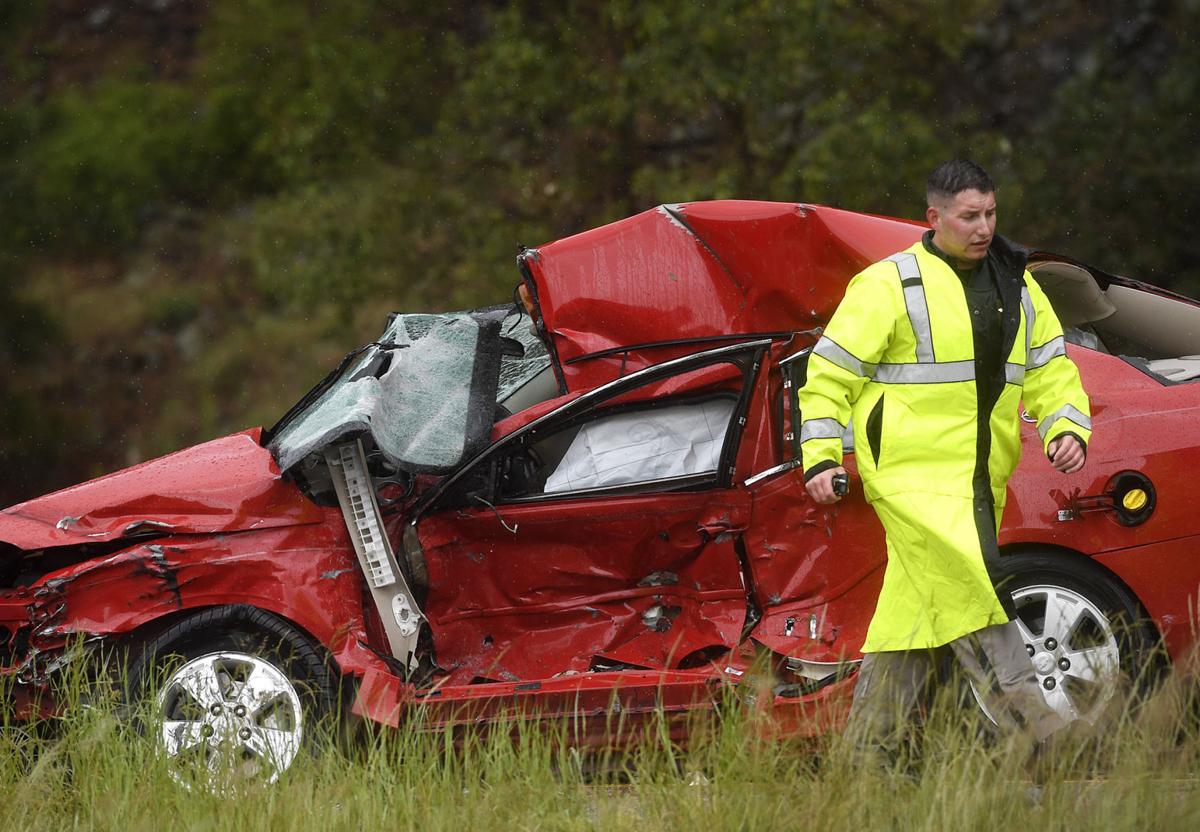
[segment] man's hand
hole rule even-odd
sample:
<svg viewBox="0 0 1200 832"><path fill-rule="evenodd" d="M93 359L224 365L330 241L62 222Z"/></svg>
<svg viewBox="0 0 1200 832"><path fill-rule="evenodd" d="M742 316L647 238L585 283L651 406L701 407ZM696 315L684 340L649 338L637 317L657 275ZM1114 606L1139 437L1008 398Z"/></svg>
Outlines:
<svg viewBox="0 0 1200 832"><path fill-rule="evenodd" d="M823 471L807 481L806 488L811 497L819 504L827 505L838 502L841 498L834 493L832 481L834 476L838 474L845 474L845 468L838 466Z"/></svg>
<svg viewBox="0 0 1200 832"><path fill-rule="evenodd" d="M1070 435L1058 437L1049 444L1047 450L1048 456L1053 466L1059 471L1065 474L1075 473L1083 467L1086 456L1083 445L1077 437ZM810 482L809 490L812 491Z"/></svg>

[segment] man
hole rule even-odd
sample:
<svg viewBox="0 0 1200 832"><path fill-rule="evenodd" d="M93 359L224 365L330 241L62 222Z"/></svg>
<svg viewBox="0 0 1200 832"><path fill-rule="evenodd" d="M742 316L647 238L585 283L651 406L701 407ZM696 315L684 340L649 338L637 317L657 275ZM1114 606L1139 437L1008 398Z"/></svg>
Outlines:
<svg viewBox="0 0 1200 832"><path fill-rule="evenodd" d="M886 532L888 561L878 603L868 631L850 719L862 742L892 751L940 652L947 645L973 680L996 722L1006 727L1026 726L1040 742L1064 724L1045 702L1016 624L1011 596L999 586L997 535L1009 478L1020 457L1020 405L1036 420L1050 464L1066 475L1082 469L1091 432L1090 409L1075 366L1066 355L1061 326L1043 292L1025 268L1025 254L995 233L996 205L993 182L976 163L955 159L934 169L927 184L929 230L913 247L872 265L856 276L810 356L806 385L798 392L803 460L808 493L820 504L837 502L832 479L842 473L842 434L852 418L859 475Z"/></svg>

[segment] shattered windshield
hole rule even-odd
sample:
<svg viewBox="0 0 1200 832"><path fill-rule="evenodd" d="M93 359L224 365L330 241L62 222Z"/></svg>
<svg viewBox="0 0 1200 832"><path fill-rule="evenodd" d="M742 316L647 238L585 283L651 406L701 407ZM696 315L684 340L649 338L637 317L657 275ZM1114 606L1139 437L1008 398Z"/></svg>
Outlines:
<svg viewBox="0 0 1200 832"><path fill-rule="evenodd" d="M507 316L502 323L501 330L503 337L516 341L521 345L523 354L519 356L510 354L507 350L502 356L497 400L503 401L539 374L550 367L550 358L544 343L534 330L528 315L514 313Z"/></svg>
<svg viewBox="0 0 1200 832"><path fill-rule="evenodd" d="M521 386L550 364L541 341L528 329L529 318L513 312L511 306L456 313L394 315L379 340L348 356L340 368L317 387L273 429L268 446L283 471L289 470L310 455L350 436L367 433L390 464L408 472L446 472L488 443L497 401Z"/></svg>

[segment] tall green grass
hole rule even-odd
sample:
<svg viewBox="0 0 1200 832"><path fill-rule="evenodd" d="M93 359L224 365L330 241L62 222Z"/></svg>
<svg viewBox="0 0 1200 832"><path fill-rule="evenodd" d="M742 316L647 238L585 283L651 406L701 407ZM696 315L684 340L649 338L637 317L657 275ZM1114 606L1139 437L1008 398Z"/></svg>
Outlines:
<svg viewBox="0 0 1200 832"><path fill-rule="evenodd" d="M839 735L801 743L771 737L769 714L731 690L711 717L696 721L693 739L686 749L669 742L668 719L658 714L628 751L585 752L565 740L573 725L515 721L488 731L422 732L418 721L398 730L362 730L352 744L325 739L271 787L244 787L224 796L178 786L152 743L123 718L116 697L81 684L68 692L68 715L39 725L17 726L7 719L0 735L0 829L239 830L333 830L614 829L707 832L718 829L939 830L1011 829L1186 830L1200 828L1200 733L1197 729L1195 678L1177 674L1137 708L1119 709L1106 729L1061 743L1049 764L1043 792L1033 789L1027 767L1028 746L1015 738L996 738L956 696L946 693L935 702L909 751L891 766L874 766Z"/></svg>

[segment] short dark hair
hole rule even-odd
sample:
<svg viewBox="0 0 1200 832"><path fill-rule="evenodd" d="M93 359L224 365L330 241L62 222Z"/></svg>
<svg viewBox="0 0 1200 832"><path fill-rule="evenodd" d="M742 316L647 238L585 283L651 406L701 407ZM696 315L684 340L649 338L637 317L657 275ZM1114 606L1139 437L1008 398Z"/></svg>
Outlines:
<svg viewBox="0 0 1200 832"><path fill-rule="evenodd" d="M985 194L995 192L994 183L984 169L974 162L963 159L953 159L938 165L930 174L927 180L926 200L930 205L936 200L951 200L960 192L973 189Z"/></svg>

